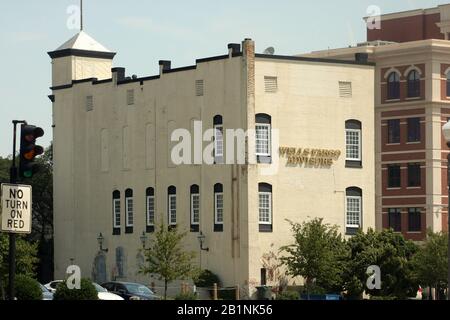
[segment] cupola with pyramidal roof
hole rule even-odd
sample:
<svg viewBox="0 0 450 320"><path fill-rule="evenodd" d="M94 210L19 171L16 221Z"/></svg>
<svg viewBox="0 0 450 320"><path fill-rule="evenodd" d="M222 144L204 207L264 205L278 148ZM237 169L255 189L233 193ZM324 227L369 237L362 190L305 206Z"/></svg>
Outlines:
<svg viewBox="0 0 450 320"><path fill-rule="evenodd" d="M113 59L116 53L111 51L91 37L82 30L55 50L48 53L52 60L52 86L54 87L71 84L73 80L80 80L90 78L96 78L99 80L108 79L112 77L111 71Z"/></svg>

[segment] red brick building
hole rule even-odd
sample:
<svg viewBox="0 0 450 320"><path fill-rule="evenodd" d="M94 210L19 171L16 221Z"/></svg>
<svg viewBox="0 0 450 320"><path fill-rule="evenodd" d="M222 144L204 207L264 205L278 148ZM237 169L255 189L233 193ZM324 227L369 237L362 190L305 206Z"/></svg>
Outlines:
<svg viewBox="0 0 450 320"><path fill-rule="evenodd" d="M393 228L396 232L401 232L409 239L423 241L428 228L434 231L447 230L448 202L447 189L447 156L449 152L442 134L442 127L450 118L450 40L450 5L443 5L435 8L418 10L382 15L379 29L367 28L367 42L355 47L314 52L305 56L339 58L348 60L354 59L356 54L363 59L368 59L376 63L375 95L376 133L376 214L377 228Z"/></svg>

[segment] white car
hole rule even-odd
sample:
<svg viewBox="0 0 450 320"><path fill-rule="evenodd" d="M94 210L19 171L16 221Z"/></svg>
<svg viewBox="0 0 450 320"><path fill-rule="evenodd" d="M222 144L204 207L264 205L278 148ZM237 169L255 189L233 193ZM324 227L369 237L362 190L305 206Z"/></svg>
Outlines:
<svg viewBox="0 0 450 320"><path fill-rule="evenodd" d="M56 291L56 289L57 285L65 281L61 280L54 280L56 281L52 281L44 285L50 292L54 294Z"/></svg>
<svg viewBox="0 0 450 320"><path fill-rule="evenodd" d="M98 299L101 300L107 300L112 301L116 300L116 301L120 300L124 300L123 298L115 294L110 292L106 289L96 283L93 283L94 286L98 293ZM54 294L58 285L59 284L65 282L62 280L55 280L45 285L45 286L50 292Z"/></svg>
<svg viewBox="0 0 450 320"><path fill-rule="evenodd" d="M115 294L110 292L106 289L96 283L93 283L98 293L98 299L101 300L115 301L124 300L123 298Z"/></svg>

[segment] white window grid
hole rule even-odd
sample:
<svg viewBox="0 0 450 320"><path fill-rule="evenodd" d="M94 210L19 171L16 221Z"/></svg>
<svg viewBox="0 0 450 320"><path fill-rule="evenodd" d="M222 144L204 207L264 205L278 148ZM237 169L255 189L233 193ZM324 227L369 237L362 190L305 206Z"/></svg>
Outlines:
<svg viewBox="0 0 450 320"><path fill-rule="evenodd" d="M351 196L347 196L346 199L346 226L349 228L360 228L361 224L361 207L362 199L361 197Z"/></svg>
<svg viewBox="0 0 450 320"><path fill-rule="evenodd" d="M121 224L121 207L120 199L114 199L113 202L113 224L114 228L120 228Z"/></svg>
<svg viewBox="0 0 450 320"><path fill-rule="evenodd" d="M215 157L223 157L224 153L224 148L223 129L223 125L215 125L214 128L214 153Z"/></svg>
<svg viewBox="0 0 450 320"><path fill-rule="evenodd" d="M200 219L200 194L191 194L191 224L194 225L199 225Z"/></svg>
<svg viewBox="0 0 450 320"><path fill-rule="evenodd" d="M214 211L215 213L215 224L223 224L224 220L223 213L224 204L223 193L215 193L214 197L215 197L214 205L215 205Z"/></svg>
<svg viewBox="0 0 450 320"><path fill-rule="evenodd" d="M271 154L271 132L270 134L271 125L269 124L256 124L256 155L259 156L270 156Z"/></svg>
<svg viewBox="0 0 450 320"><path fill-rule="evenodd" d="M153 196L147 196L147 226L154 226L155 224L155 197Z"/></svg>
<svg viewBox="0 0 450 320"><path fill-rule="evenodd" d="M259 224L263 224L270 225L272 224L272 193L268 192L259 192Z"/></svg>
<svg viewBox="0 0 450 320"><path fill-rule="evenodd" d="M133 210L134 210L133 205L133 198L129 197L127 198L126 199L126 226L129 227L133 227L134 223L134 219Z"/></svg>
<svg viewBox="0 0 450 320"><path fill-rule="evenodd" d="M172 226L177 224L176 204L176 195L169 195L169 225L173 225Z"/></svg>
<svg viewBox="0 0 450 320"><path fill-rule="evenodd" d="M346 160L355 161L361 161L361 130L355 129L347 129L346 132Z"/></svg>

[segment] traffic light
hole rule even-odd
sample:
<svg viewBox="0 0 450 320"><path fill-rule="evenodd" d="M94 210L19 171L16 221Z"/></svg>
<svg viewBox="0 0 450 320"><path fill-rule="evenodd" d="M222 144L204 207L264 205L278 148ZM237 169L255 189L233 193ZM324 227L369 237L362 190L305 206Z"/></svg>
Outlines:
<svg viewBox="0 0 450 320"><path fill-rule="evenodd" d="M21 127L21 133L20 156L19 176L23 178L31 178L38 170L38 165L34 161L36 156L38 156L44 153L44 147L36 145L36 139L42 137L44 134L44 129L31 125L23 124Z"/></svg>

